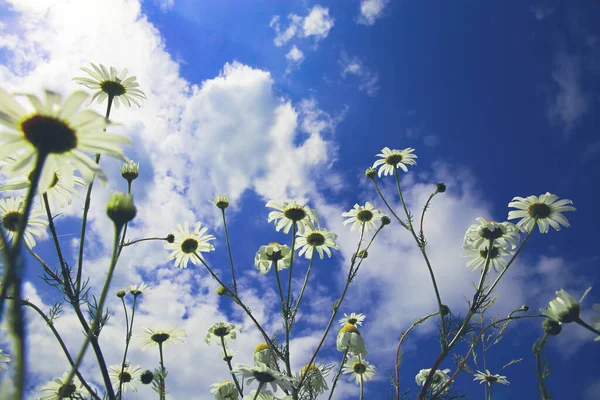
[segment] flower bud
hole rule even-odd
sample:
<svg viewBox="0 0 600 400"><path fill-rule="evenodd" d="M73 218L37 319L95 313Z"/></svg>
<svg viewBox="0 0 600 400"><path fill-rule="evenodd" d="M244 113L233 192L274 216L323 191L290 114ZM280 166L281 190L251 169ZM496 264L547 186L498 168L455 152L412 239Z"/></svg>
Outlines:
<svg viewBox="0 0 600 400"><path fill-rule="evenodd" d="M443 183L441 182L436 184L436 192L440 193L444 193L446 190L446 185Z"/></svg>
<svg viewBox="0 0 600 400"><path fill-rule="evenodd" d="M450 310L448 306L446 305L442 305L441 310L443 316L445 316L449 314L450 314Z"/></svg>
<svg viewBox="0 0 600 400"><path fill-rule="evenodd" d="M124 296L125 298L126 292L123 290L118 290L116 294L117 296L118 297L122 299Z"/></svg>
<svg viewBox="0 0 600 400"><path fill-rule="evenodd" d="M168 234L166 237L166 241L169 243L173 243L175 239L175 238L174 234Z"/></svg>
<svg viewBox="0 0 600 400"><path fill-rule="evenodd" d="M121 174L123 178L129 182L130 182L136 179L139 175L139 163L134 163L136 162L130 161L125 163L121 166Z"/></svg>
<svg viewBox="0 0 600 400"><path fill-rule="evenodd" d="M376 170L372 168L368 168L365 172L365 176L370 179L374 179L376 175Z"/></svg>
<svg viewBox="0 0 600 400"><path fill-rule="evenodd" d="M383 226L388 225L391 223L391 219L388 216L384 215L383 217L382 215L381 221Z"/></svg>
<svg viewBox="0 0 600 400"><path fill-rule="evenodd" d="M149 370L146 370L140 374L140 379L143 384L150 384L153 380L154 376L153 372Z"/></svg>
<svg viewBox="0 0 600 400"><path fill-rule="evenodd" d="M363 249L358 251L357 256L359 258L364 259L368 257L368 251L365 249Z"/></svg>
<svg viewBox="0 0 600 400"><path fill-rule="evenodd" d="M524 306L521 306L521 311L527 312L528 310L529 312L530 307L526 305L522 305Z"/></svg>
<svg viewBox="0 0 600 400"><path fill-rule="evenodd" d="M227 292L227 288L225 286L221 285L219 285L216 289L216 293L220 296L222 296L226 294Z"/></svg>
<svg viewBox="0 0 600 400"><path fill-rule="evenodd" d="M106 208L108 216L115 224L119 228L133 219L136 215L137 211L135 206L133 203L133 196L125 193L115 192L111 196Z"/></svg>
<svg viewBox="0 0 600 400"><path fill-rule="evenodd" d="M549 319L544 320L542 324L545 333L549 334L547 335L555 336L560 334L562 330L562 327L560 323L551 319L547 318Z"/></svg>

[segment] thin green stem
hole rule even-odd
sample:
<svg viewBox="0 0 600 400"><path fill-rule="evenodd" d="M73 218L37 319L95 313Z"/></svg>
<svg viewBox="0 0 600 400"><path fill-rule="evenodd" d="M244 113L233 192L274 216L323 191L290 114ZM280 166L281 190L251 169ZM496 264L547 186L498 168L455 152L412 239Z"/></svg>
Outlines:
<svg viewBox="0 0 600 400"><path fill-rule="evenodd" d="M63 280L53 271L50 268L39 255L29 248L26 248L29 253L41 264L45 271L47 273L56 281L60 284L64 284Z"/></svg>
<svg viewBox="0 0 600 400"><path fill-rule="evenodd" d="M332 388L329 395L328 400L331 400L338 381L341 375L342 368L346 361L347 355L349 350L348 346L344 351L341 362L339 366L338 370L333 380L332 384Z"/></svg>
<svg viewBox="0 0 600 400"><path fill-rule="evenodd" d="M372 180L377 191L380 197L387 207L388 209L400 224L402 226L406 229L408 229L408 226L401 220L388 203L385 199L376 182L374 178Z"/></svg>
<svg viewBox="0 0 600 400"><path fill-rule="evenodd" d="M540 394L543 400L550 400L551 397L546 386L545 381L546 377L543 370L543 364L541 354L542 350L545 346L546 342L549 336L545 332L541 339L535 342L533 348L533 352L536 358L536 374L538 379L539 387Z"/></svg>
<svg viewBox="0 0 600 400"><path fill-rule="evenodd" d="M285 305L281 283L280 277L279 274L278 265L277 265L279 260L274 260L274 269L278 286L278 288L280 299L282 312L286 313L285 312Z"/></svg>
<svg viewBox="0 0 600 400"><path fill-rule="evenodd" d="M255 395L253 399L254 400L258 399L259 394L264 384L263 382L259 382L259 385L256 391Z"/></svg>
<svg viewBox="0 0 600 400"><path fill-rule="evenodd" d="M600 335L600 331L597 329L596 329L588 324L580 318L578 318L573 322L575 322L581 326L598 335Z"/></svg>
<svg viewBox="0 0 600 400"><path fill-rule="evenodd" d="M363 400L364 398L364 390L363 373L359 374L360 380L359 384L360 386L360 391L359 400ZM361 355L359 354L358 353L358 358L360 363L362 363Z"/></svg>
<svg viewBox="0 0 600 400"><path fill-rule="evenodd" d="M128 243L123 243L121 247L126 247L140 242L158 240L167 240L167 237L150 237L148 238L144 238L131 241L127 242Z"/></svg>
<svg viewBox="0 0 600 400"><path fill-rule="evenodd" d="M285 325L285 354L284 363L285 361L287 375L291 377L292 375L290 353L290 335L292 326L291 309L291 286L293 274L293 265L295 253L295 248L297 228L297 222L294 220L292 227L292 233L291 256L289 271L287 293L286 306L284 311Z"/></svg>
<svg viewBox="0 0 600 400"><path fill-rule="evenodd" d="M234 288L234 290L237 294L237 284L235 274L234 262L233 261L231 249L229 236L226 223L225 213L225 209L223 208L220 210L222 211L222 215L224 230L228 252L231 268L232 277Z"/></svg>
<svg viewBox="0 0 600 400"><path fill-rule="evenodd" d="M313 264L314 257L315 255L315 251L313 250L308 269L307 270L303 284L301 291L295 306L292 312L292 319L295 318L297 312L299 308L301 300L302 300L309 277ZM364 222L363 225L364 227Z"/></svg>
<svg viewBox="0 0 600 400"><path fill-rule="evenodd" d="M231 364L231 360L228 356L227 349L225 342L224 336L220 336L221 342L223 349L225 357L225 360L228 366L231 375L233 379L237 389L241 397L242 396L243 398L243 392L242 388L241 388L237 378L233 371L232 365Z"/></svg>
<svg viewBox="0 0 600 400"><path fill-rule="evenodd" d="M160 394L160 400L165 400L166 396L166 380L164 362L163 353L162 342L160 342L159 344L158 342L160 358L161 374L161 380L160 391L159 396Z"/></svg>
<svg viewBox="0 0 600 400"><path fill-rule="evenodd" d="M75 293L78 295L81 289L81 281L83 262L83 255L87 222L87 218L91 202L91 195L95 176L89 183L85 198L80 238L78 260L78 265L76 279L76 289ZM108 96L107 108L105 118L106 123L108 123L113 100L114 96L110 94ZM101 156L100 154L95 154L95 163L99 164ZM103 131L107 131L105 127Z"/></svg>
<svg viewBox="0 0 600 400"><path fill-rule="evenodd" d="M67 382L70 382L74 373L74 369L78 368L84 356L92 336L94 336L99 323L100 318L108 292L112 278L117 262L118 243L121 231L121 227L115 226L115 230L113 243L113 247L111 261L107 277L103 288L98 306L92 322L79 352L74 368L72 368L67 378ZM111 400L115 398L112 386L106 387L109 392L109 397Z"/></svg>
<svg viewBox="0 0 600 400"><path fill-rule="evenodd" d="M131 326L129 323L127 310L125 302L123 297L121 297L123 307L126 320L126 344L122 362L122 366L121 371L119 376L122 376L126 365L126 359L129 345L132 334L133 323L137 296L134 295L134 298L132 307L132 311ZM123 382L119 379L119 387L117 395L122 400L122 386Z"/></svg>

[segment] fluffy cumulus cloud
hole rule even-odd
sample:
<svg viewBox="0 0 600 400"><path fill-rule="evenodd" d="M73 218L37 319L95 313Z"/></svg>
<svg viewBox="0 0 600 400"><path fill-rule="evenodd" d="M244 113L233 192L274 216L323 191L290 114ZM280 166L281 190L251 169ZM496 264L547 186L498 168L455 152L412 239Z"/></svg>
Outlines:
<svg viewBox="0 0 600 400"><path fill-rule="evenodd" d="M351 57L346 53L342 51L339 62L341 69L341 74L344 79L349 76L353 76L359 79L359 90L364 92L371 96L375 96L379 89L379 74L373 71L365 65L363 61L358 57Z"/></svg>
<svg viewBox="0 0 600 400"><path fill-rule="evenodd" d="M299 68L305 58L304 53L300 50L294 45L286 55L285 57L288 63L288 65L286 69L286 73L289 73L295 69Z"/></svg>
<svg viewBox="0 0 600 400"><path fill-rule="evenodd" d="M367 25L372 25L383 15L385 8L388 4L390 0L361 0L360 5L360 14L357 18L357 23Z"/></svg>
<svg viewBox="0 0 600 400"><path fill-rule="evenodd" d="M303 17L292 13L288 15L288 23L287 27L283 27L278 14L271 19L270 25L274 30L276 34L274 41L276 46L281 46L295 37L302 38L312 38L317 42L327 37L331 29L334 25L334 20L329 14L329 9L319 5L315 5L309 11L307 15Z"/></svg>
<svg viewBox="0 0 600 400"><path fill-rule="evenodd" d="M214 231L215 209L208 202L216 192L228 192L233 205L245 191L252 190L264 198L306 198L315 185L315 174L334 159L336 151L332 138L343 112L333 116L320 109L314 99L293 103L278 92L269 72L233 61L225 64L218 75L208 77L199 85L191 84L180 77L178 65L167 52L159 32L142 13L139 1L119 0L16 1L10 2L11 16L0 28L0 44L5 52L0 79L5 90L40 94L45 87L65 95L79 88L70 78L86 74L78 69L92 61L127 69L136 77L148 98L140 109L112 109L111 120L122 124L113 129L131 138L136 145L125 150L128 157L141 163L141 176L132 186L139 215L129 230L129 237L163 237L179 223L201 219ZM162 241L125 248L121 256L110 293L129 284L147 281L154 290L141 301L136 324L138 334L144 326L159 327L164 323L184 328L188 335L182 351L167 353L171 394L176 398L213 398L208 392L209 384L226 378L228 373L215 348L209 348L201 341L210 323L227 319L214 292L215 285L205 271L196 267L181 271L164 262L167 254ZM89 277L92 293L99 293L106 275L112 230L103 207L111 190L124 190L124 182L119 175L119 163L108 157L100 162L109 177L109 188L95 185L86 240L95 246L85 253L84 276ZM30 353L32 397L46 381L61 375L67 365L50 361L65 358L40 319L33 314L29 320L32 343L42 344ZM111 293L107 305L114 312L103 334L102 345L108 364L118 364L122 356L124 319L118 299ZM83 205L80 197L57 221L65 252L69 258L75 258L78 242L68 240L79 231L78 222L71 217L78 215ZM260 338L248 318L240 314L233 317L248 330L235 344L239 362L251 362L252 350ZM272 332L278 327L268 316L277 314L276 310L263 307L261 297L241 278L242 296ZM324 37L329 29L321 19L328 18L327 11L317 8L306 17L301 26L303 36ZM66 311L56 326L75 350L82 339L74 314ZM56 293L29 285L27 291L29 298L45 310L59 298ZM149 369L156 365L157 355L152 351L142 352L137 341L130 354L130 361ZM299 348L314 347L314 338L309 334L297 336L292 345ZM95 377L92 352L82 365L84 374ZM196 374L190 365L206 370L220 364L223 368L218 374ZM145 388L131 395L131 399L147 398L151 389ZM93 104L91 108L103 114L105 105ZM308 361L298 357L295 363Z"/></svg>
<svg viewBox="0 0 600 400"><path fill-rule="evenodd" d="M588 110L589 106L589 100L583 89L581 79L581 69L580 60L577 55L560 52L556 58L555 66L552 76L555 84L551 101L548 111L548 115L551 121L562 125L567 133L573 129Z"/></svg>

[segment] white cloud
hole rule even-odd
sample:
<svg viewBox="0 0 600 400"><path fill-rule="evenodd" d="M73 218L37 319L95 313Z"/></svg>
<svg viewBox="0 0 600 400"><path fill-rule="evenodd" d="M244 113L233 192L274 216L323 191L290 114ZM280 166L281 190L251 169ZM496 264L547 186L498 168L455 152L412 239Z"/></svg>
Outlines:
<svg viewBox="0 0 600 400"><path fill-rule="evenodd" d="M356 57L350 57L344 52L342 52L340 58L339 63L342 69L341 75L344 79L349 75L355 76L359 78L359 90L365 92L370 96L375 96L379 88L379 74L366 67L360 58Z"/></svg>
<svg viewBox="0 0 600 400"><path fill-rule="evenodd" d="M280 24L280 16L277 15L272 18L269 26L275 30L276 34L274 41L275 45L279 47L286 43L295 37L304 38L309 38L313 36L315 43L327 37L329 32L334 25L334 19L329 16L329 9L316 4L304 18L293 13L288 15L288 19L289 25L284 30Z"/></svg>
<svg viewBox="0 0 600 400"><path fill-rule="evenodd" d="M531 11L534 15L537 20L540 21L550 16L554 11L554 7L548 6L550 5L540 4L541 5L532 6L530 9Z"/></svg>
<svg viewBox="0 0 600 400"><path fill-rule="evenodd" d="M361 0L360 5L360 14L357 19L357 23L367 25L373 25L383 14L385 8L389 2L389 0Z"/></svg>
<svg viewBox="0 0 600 400"><path fill-rule="evenodd" d="M589 106L589 101L581 85L581 73L580 60L577 55L571 55L561 51L557 56L555 66L553 73L553 79L556 85L548 112L548 116L552 122L558 122L563 125L567 133L573 129L588 110Z"/></svg>
<svg viewBox="0 0 600 400"><path fill-rule="evenodd" d="M174 7L175 0L154 0L156 5L158 5L162 12L166 12L170 10Z"/></svg>
<svg viewBox="0 0 600 400"><path fill-rule="evenodd" d="M285 73L289 73L295 69L299 68L305 58L304 53L300 50L294 45L286 55L285 57L288 62L288 66Z"/></svg>

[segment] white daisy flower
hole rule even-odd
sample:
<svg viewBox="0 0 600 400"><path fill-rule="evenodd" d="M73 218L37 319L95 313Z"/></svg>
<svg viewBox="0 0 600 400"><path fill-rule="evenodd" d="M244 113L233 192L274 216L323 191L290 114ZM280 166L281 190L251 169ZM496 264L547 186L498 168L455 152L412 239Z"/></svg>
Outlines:
<svg viewBox="0 0 600 400"><path fill-rule="evenodd" d="M173 344L177 341L183 343L183 337L186 337L185 331L180 328L169 328L165 327L160 329L145 328L145 332L143 336L142 336L145 341L142 343L142 347L145 347L155 345L159 345L163 346Z"/></svg>
<svg viewBox="0 0 600 400"><path fill-rule="evenodd" d="M73 199L73 195L79 197L79 194L75 188L77 186L85 187L85 180L75 176L71 173L66 175L60 174L56 171L55 171L52 182L45 192L51 205L57 204L61 208L71 204ZM0 187L0 191L7 191L29 189L31 181L25 176L19 177L21 178L12 179ZM45 207L43 200L42 203L41 201L42 207Z"/></svg>
<svg viewBox="0 0 600 400"><path fill-rule="evenodd" d="M578 303L569 293L562 289L556 292L557 297L549 302L549 307L545 310L539 310L545 315L555 321L562 323L568 323L573 322L579 318L580 312L580 304L591 289L591 286L584 293Z"/></svg>
<svg viewBox="0 0 600 400"><path fill-rule="evenodd" d="M418 157L412 153L416 149L408 148L401 150L391 150L387 147L385 147L380 154L376 154L383 159L376 160L372 167L373 168L380 166L378 173L379 178L382 174L385 176L390 175L394 173L394 167L402 169L404 172L408 172L407 165L416 165L416 161L414 159Z"/></svg>
<svg viewBox="0 0 600 400"><path fill-rule="evenodd" d="M381 211L375 208L370 202L366 202L364 206L362 206L355 204L353 209L348 212L342 213L342 217L350 217L343 222L344 226L352 222L351 231L361 229L364 223L364 230L368 232L369 231L376 230L378 227L376 222L381 220L382 216Z"/></svg>
<svg viewBox="0 0 600 400"><path fill-rule="evenodd" d="M464 248L478 248L488 243L490 239L493 239L495 244L497 244L502 247L512 249L516 248L517 243L520 239L519 229L513 224L509 222L502 222L486 221L484 218L480 217L475 220L479 221L479 224L473 224L468 228L464 238Z"/></svg>
<svg viewBox="0 0 600 400"><path fill-rule="evenodd" d="M127 389L130 387L132 391L137 392L137 388L134 383L140 373L141 369L139 365L133 366L126 366L121 373L122 365L113 365L109 367L109 375L110 375L114 390L117 391L122 382L122 392L126 393Z"/></svg>
<svg viewBox="0 0 600 400"><path fill-rule="evenodd" d="M481 268L482 270L485 266L488 253L488 245L483 245L478 248L464 248L468 252L462 255L465 257L471 257L471 259L466 265L474 270ZM506 258L512 254L509 251L502 247L496 246L492 246L492 250L490 256L490 266L494 268L497 272L501 272L508 262Z"/></svg>
<svg viewBox="0 0 600 400"><path fill-rule="evenodd" d="M369 364L366 360L362 359L357 356L353 356L346 361L342 370L342 374L352 373L347 381L355 380L356 384L359 385L362 379L363 383L371 380L375 376L376 370L375 366Z"/></svg>
<svg viewBox="0 0 600 400"><path fill-rule="evenodd" d="M214 251L214 246L208 242L216 238L212 235L205 235L208 229L207 227L202 228L201 222L197 222L193 231L190 231L189 224L186 220L183 226L177 225L177 231L173 232L175 238L173 243L167 243L164 248L172 251L167 260L176 260L175 267L186 268L189 261L196 265L201 264L202 257L201 252L205 252Z"/></svg>
<svg viewBox="0 0 600 400"><path fill-rule="evenodd" d="M215 195L214 199L212 201L208 201L213 204L218 208L222 210L226 209L229 205L229 200L227 195L225 194L221 194L223 195Z"/></svg>
<svg viewBox="0 0 600 400"><path fill-rule="evenodd" d="M301 370L300 376L302 376L306 373L306 376L304 385L310 388L310 390L307 389L308 392L314 394L321 394L329 389L325 379L323 373L319 367L314 364L310 364L310 367L307 363ZM308 368L308 373L305 372Z"/></svg>
<svg viewBox="0 0 600 400"><path fill-rule="evenodd" d="M525 231L528 231L537 223L540 233L547 233L550 225L557 231L561 230L560 225L570 227L568 220L562 214L562 212L569 211L577 211L574 207L566 205L573 204L571 200L565 199L561 200L555 195L548 192L537 197L532 195L526 198L518 197L514 197L512 202L507 206L516 208L520 210L509 211L508 219L522 218L516 225Z"/></svg>
<svg viewBox="0 0 600 400"><path fill-rule="evenodd" d="M276 227L276 231L280 231L282 229L286 235L296 221L297 225L297 229L299 233L303 233L309 229L314 229L315 225L319 223L319 219L315 211L309 207L298 205L294 200L289 200L282 203L274 201L269 201L265 206L277 210L269 212L268 222L274 221Z"/></svg>
<svg viewBox="0 0 600 400"><path fill-rule="evenodd" d="M255 380L263 385L270 384L273 391L277 391L278 386L283 390L291 391L293 388L292 380L288 377L270 368L265 364L261 363L257 363L257 365L253 366L238 364L233 368L232 372L241 376L244 378L248 378L247 383L250 384Z"/></svg>
<svg viewBox="0 0 600 400"><path fill-rule="evenodd" d="M262 342L255 347L254 352L254 360L255 364L258 363L262 363L270 367L270 368L274 367L273 352L267 344Z"/></svg>
<svg viewBox="0 0 600 400"><path fill-rule="evenodd" d="M448 373L450 372L450 369L446 369L442 370L436 370L430 386L431 390L435 392L445 384L449 379ZM429 375L431 369L423 369L416 375L415 379L416 383L420 386L424 385ZM449 386L444 391L445 394L449 390Z"/></svg>
<svg viewBox="0 0 600 400"><path fill-rule="evenodd" d="M339 331L337 336L336 345L338 351L348 351L356 355L366 356L368 353L365 346L364 341L358 329L354 324L348 324L343 327Z"/></svg>
<svg viewBox="0 0 600 400"><path fill-rule="evenodd" d="M68 384L66 384L69 372L65 372L61 378L57 378L43 386L41 390L43 394L39 400L58 400L76 398L78 398L88 392L83 393L83 387L79 379L74 375L72 382Z"/></svg>
<svg viewBox="0 0 600 400"><path fill-rule="evenodd" d="M138 296L144 293L149 293L150 289L146 284L142 282L140 285L129 285L127 290L134 296Z"/></svg>
<svg viewBox="0 0 600 400"><path fill-rule="evenodd" d="M0 224L8 242L12 242L19 228L19 225L24 215L23 208L25 206L23 197L9 197L0 199ZM27 225L23 237L25 245L31 250L36 244L34 236L43 237L47 226L48 222L44 219L45 215L39 207L32 207L29 215Z"/></svg>
<svg viewBox="0 0 600 400"><path fill-rule="evenodd" d="M119 108L121 102L131 108L131 101L139 107L142 99L147 99L145 95L140 89L135 76L126 77L128 69L123 69L120 75L114 67L107 68L103 65L99 63L99 67L91 62L93 69L82 67L81 69L89 74L93 79L86 77L77 77L73 78L74 81L96 91L87 105L89 105L97 98L99 104L112 95L115 106Z"/></svg>
<svg viewBox="0 0 600 400"><path fill-rule="evenodd" d="M343 318L339 320L339 322L342 327L348 324L361 326L366 317L364 314L360 313L356 314L357 313L352 313L348 316L345 312Z"/></svg>
<svg viewBox="0 0 600 400"><path fill-rule="evenodd" d="M79 91L72 93L60 108L61 96L54 92L46 90L44 104L34 95L26 95L36 111L32 115L7 93L0 89L0 123L11 129L0 133L0 160L12 155L15 161L7 166L6 171L13 176L23 175L32 170L38 153L47 155L39 183L41 193L51 186L55 173L67 176L72 173L73 169L79 170L85 181L92 181L95 174L104 183L107 179L101 168L84 152L104 154L124 160L121 144L131 144L130 140L123 136L102 132L107 124L104 117L90 110L76 111L87 97L86 92Z"/></svg>
<svg viewBox="0 0 600 400"><path fill-rule="evenodd" d="M323 228L315 228L299 234L295 244L298 248L300 257L304 254L307 259L312 259L314 250L316 249L321 259L324 257L323 252L325 252L331 258L331 253L330 248L338 250L340 249L336 243L337 235Z"/></svg>
<svg viewBox="0 0 600 400"><path fill-rule="evenodd" d="M485 373L478 371L474 376L474 381L479 379L480 384L485 382L488 386L492 386L494 383L498 383L506 385L510 384L506 378L506 376L502 376L498 374L492 375L489 370L486 369Z"/></svg>
<svg viewBox="0 0 600 400"><path fill-rule="evenodd" d="M274 261L277 261L277 267L279 271L283 270L289 267L291 263L291 257L292 253L290 248L286 245L281 245L275 241L267 245L261 246L255 256L254 265L260 271L261 275L267 274L270 270Z"/></svg>
<svg viewBox="0 0 600 400"><path fill-rule="evenodd" d="M241 331L241 325L223 322L218 322L213 324L209 327L208 332L205 337L205 342L210 345L215 340L220 346L221 342L221 338L225 339L225 343L227 343L227 339L236 339L236 331Z"/></svg>
<svg viewBox="0 0 600 400"><path fill-rule="evenodd" d="M10 363L11 359L8 355L4 353L2 349L0 349L0 370L4 370L4 371L8 370L9 366L7 365Z"/></svg>
<svg viewBox="0 0 600 400"><path fill-rule="evenodd" d="M223 382L211 384L211 388L210 393L213 393L215 396L215 400L239 400L239 395L237 389L234 383L229 380L224 380Z"/></svg>

